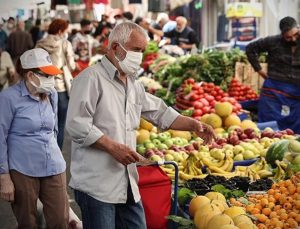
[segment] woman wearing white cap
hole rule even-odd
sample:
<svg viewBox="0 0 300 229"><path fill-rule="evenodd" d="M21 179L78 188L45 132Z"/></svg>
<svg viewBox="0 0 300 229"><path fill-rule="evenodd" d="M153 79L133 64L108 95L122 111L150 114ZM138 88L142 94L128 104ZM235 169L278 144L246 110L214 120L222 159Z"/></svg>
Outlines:
<svg viewBox="0 0 300 229"><path fill-rule="evenodd" d="M36 220L37 212L37 199L39 198L43 204L45 218L48 228L67 228L68 224L68 211L69 207L66 192L66 164L56 141L57 125L56 121L57 105L57 93L54 87L54 76L63 72L53 65L48 52L40 48L25 51L17 63L17 71L21 75L22 79L19 83L7 89L0 93L0 107L6 109L1 109L0 118L0 197L5 200L11 202L12 208L18 223L18 228L37 228Z"/></svg>

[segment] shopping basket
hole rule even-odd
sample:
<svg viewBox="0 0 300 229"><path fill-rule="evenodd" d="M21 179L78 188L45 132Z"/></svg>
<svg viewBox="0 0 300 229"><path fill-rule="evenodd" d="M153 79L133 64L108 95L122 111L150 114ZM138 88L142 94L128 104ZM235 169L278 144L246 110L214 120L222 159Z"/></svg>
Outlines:
<svg viewBox="0 0 300 229"><path fill-rule="evenodd" d="M178 167L176 163L172 161L160 161L151 163L146 166L139 166L137 167L139 175L139 189L141 196L146 218L147 229L157 229L176 228L176 224L172 222L168 222L165 216L172 215L177 215L178 183ZM175 168L175 178L173 196L173 202L172 199L172 183L169 177L161 170L160 165L173 165Z"/></svg>

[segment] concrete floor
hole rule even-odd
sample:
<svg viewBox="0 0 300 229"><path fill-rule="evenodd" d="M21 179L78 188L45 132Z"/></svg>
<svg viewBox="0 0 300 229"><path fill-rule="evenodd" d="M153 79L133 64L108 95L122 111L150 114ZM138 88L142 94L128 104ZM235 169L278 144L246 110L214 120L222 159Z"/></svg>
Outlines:
<svg viewBox="0 0 300 229"><path fill-rule="evenodd" d="M1 200L0 201L0 228L3 229L15 229L16 227L16 221L11 209L10 204ZM63 154L65 159L67 163L67 182L69 181L70 177L70 172L69 168L70 164L70 158L71 142L70 138L66 134L63 150ZM73 191L69 188L68 187L68 192L70 196L70 205L79 218L81 218L80 210L75 201L74 202L74 198Z"/></svg>

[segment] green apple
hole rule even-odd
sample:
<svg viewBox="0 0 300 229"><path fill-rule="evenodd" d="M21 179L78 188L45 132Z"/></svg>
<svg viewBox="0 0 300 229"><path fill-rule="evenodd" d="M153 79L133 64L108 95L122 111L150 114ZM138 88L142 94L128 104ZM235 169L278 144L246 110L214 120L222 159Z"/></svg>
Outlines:
<svg viewBox="0 0 300 229"><path fill-rule="evenodd" d="M168 138L171 138L172 136L170 132L168 131L164 131L166 132L162 132L167 135Z"/></svg>
<svg viewBox="0 0 300 229"><path fill-rule="evenodd" d="M240 161L244 160L244 159L242 154L237 154L236 156L235 154L234 161Z"/></svg>
<svg viewBox="0 0 300 229"><path fill-rule="evenodd" d="M233 151L234 155L237 155L242 153L246 150L242 147L243 146L237 145L235 147L234 145Z"/></svg>
<svg viewBox="0 0 300 229"><path fill-rule="evenodd" d="M300 142L299 142L296 140L289 140L289 149L291 152L300 153Z"/></svg>
<svg viewBox="0 0 300 229"><path fill-rule="evenodd" d="M241 154L243 155L243 156L245 160L247 160L252 159L256 157L254 153L252 151L248 150L247 150Z"/></svg>
<svg viewBox="0 0 300 229"><path fill-rule="evenodd" d="M224 154L222 149L212 149L210 152L211 156L218 160L223 160L225 158L225 154Z"/></svg>
<svg viewBox="0 0 300 229"><path fill-rule="evenodd" d="M188 145L189 143L187 139L183 138L181 138L183 142L183 145Z"/></svg>
<svg viewBox="0 0 300 229"><path fill-rule="evenodd" d="M167 154L171 154L172 155L176 153L174 150L168 149L164 152Z"/></svg>
<svg viewBox="0 0 300 229"><path fill-rule="evenodd" d="M234 156L234 152L231 150L225 150L225 154L227 158L228 157L233 158Z"/></svg>
<svg viewBox="0 0 300 229"><path fill-rule="evenodd" d="M163 132L164 133L159 133L158 135L158 139L162 142L163 142L167 139L169 138L168 135Z"/></svg>
<svg viewBox="0 0 300 229"><path fill-rule="evenodd" d="M152 143L150 139L147 140L143 142L144 146L148 143Z"/></svg>
<svg viewBox="0 0 300 229"><path fill-rule="evenodd" d="M173 141L171 137L170 139L166 139L164 142L164 145L165 143L168 147L168 148L172 146L173 145Z"/></svg>
<svg viewBox="0 0 300 229"><path fill-rule="evenodd" d="M292 164L300 165L300 154L296 156L292 162Z"/></svg>
<svg viewBox="0 0 300 229"><path fill-rule="evenodd" d="M173 143L178 146L183 146L183 142L184 143L182 139L178 137L176 137L173 139Z"/></svg>
<svg viewBox="0 0 300 229"><path fill-rule="evenodd" d="M151 149L157 148L156 147L151 141L150 143L146 143L145 146L146 150Z"/></svg>
<svg viewBox="0 0 300 229"><path fill-rule="evenodd" d="M162 143L158 145L158 149L161 150L165 149L166 151L168 148L168 146L166 144Z"/></svg>
<svg viewBox="0 0 300 229"><path fill-rule="evenodd" d="M143 145L137 145L137 152L142 155L144 155L146 151L146 147Z"/></svg>
<svg viewBox="0 0 300 229"><path fill-rule="evenodd" d="M222 147L226 150L233 150L234 148L234 146L230 144L226 144Z"/></svg>
<svg viewBox="0 0 300 229"><path fill-rule="evenodd" d="M267 127L262 131L269 132L274 132L274 131L271 127Z"/></svg>
<svg viewBox="0 0 300 229"><path fill-rule="evenodd" d="M178 163L183 161L184 159L182 155L178 152L177 153L173 155L175 161L178 162Z"/></svg>
<svg viewBox="0 0 300 229"><path fill-rule="evenodd" d="M150 140L152 140L158 138L158 134L156 133L150 132Z"/></svg>
<svg viewBox="0 0 300 229"><path fill-rule="evenodd" d="M174 161L174 157L170 154L166 154L165 156L165 160L168 161Z"/></svg>
<svg viewBox="0 0 300 229"><path fill-rule="evenodd" d="M201 147L200 145L199 151L204 152L209 152L209 147L206 145L202 145Z"/></svg>
<svg viewBox="0 0 300 229"><path fill-rule="evenodd" d="M155 154L151 156L150 159L150 160L155 161L160 161L163 159L161 157Z"/></svg>
<svg viewBox="0 0 300 229"><path fill-rule="evenodd" d="M152 142L157 148L161 143L162 142L158 139L153 139Z"/></svg>

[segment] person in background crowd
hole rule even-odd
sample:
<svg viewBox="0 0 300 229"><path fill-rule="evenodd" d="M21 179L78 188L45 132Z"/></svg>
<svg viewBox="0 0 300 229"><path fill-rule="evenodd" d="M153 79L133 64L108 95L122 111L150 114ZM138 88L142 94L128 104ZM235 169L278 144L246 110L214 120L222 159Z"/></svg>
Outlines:
<svg viewBox="0 0 300 229"><path fill-rule="evenodd" d="M16 27L16 23L14 18L13 17L9 17L9 18L6 22L3 28L7 35L8 37L14 30L15 32Z"/></svg>
<svg viewBox="0 0 300 229"><path fill-rule="evenodd" d="M89 61L90 61L88 57L88 48L87 43L81 42L78 45L77 52L75 53L76 55L76 66L77 66L76 70L72 72L72 76L75 77L82 71L88 67L89 65Z"/></svg>
<svg viewBox="0 0 300 229"><path fill-rule="evenodd" d="M184 50L187 51L191 51L192 48L199 45L199 41L196 34L193 29L188 26L187 25L187 19L184 17L180 16L176 18L176 28L168 32L164 32L159 30L157 30L150 26L148 29L150 32L161 36L162 37L166 37L170 39L165 43L169 44L176 45L180 47Z"/></svg>
<svg viewBox="0 0 300 229"><path fill-rule="evenodd" d="M0 107L5 107L0 114L0 195L1 199L11 202L12 209L18 224L18 228L37 228L37 200L40 199L43 204L43 209L48 228L68 228L68 213L69 209L66 191L66 164L57 143L56 137L57 131L56 125L57 97L57 93L54 88L54 75L63 73L52 64L50 56L45 50L39 48L29 50L23 53L17 63L16 68L22 79L19 83L5 90L0 93Z"/></svg>
<svg viewBox="0 0 300 229"><path fill-rule="evenodd" d="M3 28L3 22L0 22L0 49L2 50L6 50L7 42L7 38L8 38L6 33Z"/></svg>
<svg viewBox="0 0 300 229"><path fill-rule="evenodd" d="M35 25L36 26L33 26L30 30L30 31L34 45L36 45L37 41L43 38L43 32L42 32L40 27L41 25L41 19L37 19Z"/></svg>
<svg viewBox="0 0 300 229"><path fill-rule="evenodd" d="M156 21L160 27L163 33L166 33L171 31L175 29L176 29L176 21L174 21L170 20L168 14L164 13L159 13L157 18Z"/></svg>
<svg viewBox="0 0 300 229"><path fill-rule="evenodd" d="M281 31L281 34L260 39L251 43L246 46L246 53L249 61L257 73L265 79L261 92L258 109L258 114L259 122L273 121L276 120L280 129L290 128L299 134L300 132L300 121L299 117L300 109L300 37L298 25L295 19L291 17L286 17L280 20L279 27ZM258 60L259 54L262 52L267 52L268 56L268 73L262 70Z"/></svg>
<svg viewBox="0 0 300 229"><path fill-rule="evenodd" d="M67 39L68 33L67 35L68 24L66 20L60 19L54 19L50 25L48 31L48 36L45 38L38 41L36 47L45 49L50 55L52 62L60 69L64 66L68 66L70 71L74 71L76 67L74 58L74 54L71 43ZM64 131L69 98L67 89L67 80L68 80L64 74L59 74L55 76L55 88L58 93L58 131L57 140L61 150L63 146L64 135Z"/></svg>
<svg viewBox="0 0 300 229"><path fill-rule="evenodd" d="M80 23L81 27L81 31L78 32L75 36L72 41L72 46L74 51L77 52L79 42L88 44L89 53L88 51L88 57L89 59L94 55L96 54L96 50L99 45L99 42L91 36L92 30L92 25L91 21L86 19L82 19Z"/></svg>
<svg viewBox="0 0 300 229"><path fill-rule="evenodd" d="M17 24L17 29L9 35L7 43L7 50L10 54L14 64L15 64L17 60L20 56L21 54L30 49L34 47L32 39L31 34L25 31L25 25L24 21L19 21Z"/></svg>
<svg viewBox="0 0 300 229"><path fill-rule="evenodd" d="M145 92L143 85L135 80L136 73L140 66L142 60L143 52L146 48L148 36L144 29L132 22L124 22L114 27L110 34L107 54L99 62L80 73L73 81L66 127L72 139L71 166L71 176L70 185L75 191L75 199L81 209L84 228L119 228L142 229L146 228L145 217L138 188L138 177L136 162L141 162L145 159L135 151L136 145L136 136L135 132L139 125L141 116L156 124L163 130L168 128L193 131L203 138L205 143L212 142L215 136L212 128L194 119L180 115L173 109L169 107L159 98Z"/></svg>
<svg viewBox="0 0 300 229"><path fill-rule="evenodd" d="M68 37L68 41L70 41L72 45L72 42L78 32L78 30L73 28L71 31L71 32Z"/></svg>
<svg viewBox="0 0 300 229"><path fill-rule="evenodd" d="M94 38L98 39L96 38L99 36L100 36L104 28L112 28L112 26L110 22L108 21L109 17L107 15L103 14L101 18L101 20L98 24L98 27L96 29L94 35L93 33Z"/></svg>
<svg viewBox="0 0 300 229"><path fill-rule="evenodd" d="M133 14L131 12L127 11L126 12L122 12L124 13L122 14L124 19L128 21L132 21L133 19Z"/></svg>
<svg viewBox="0 0 300 229"><path fill-rule="evenodd" d="M14 84L15 70L14 65L10 56L8 52L5 51L0 48L0 92L4 89Z"/></svg>
<svg viewBox="0 0 300 229"><path fill-rule="evenodd" d="M122 13L118 13L114 16L115 22L115 26L124 22L125 20Z"/></svg>

